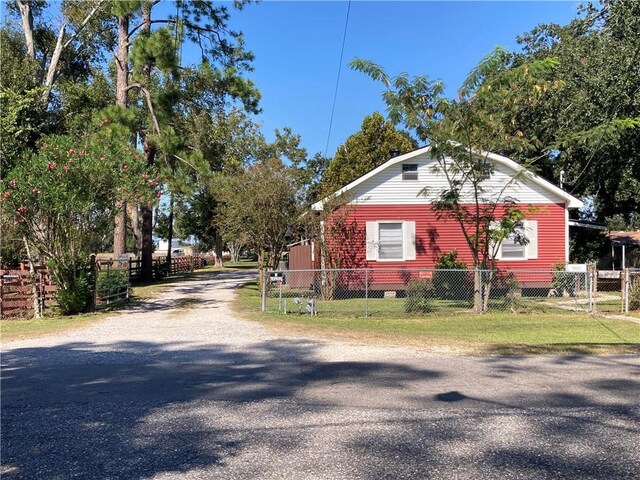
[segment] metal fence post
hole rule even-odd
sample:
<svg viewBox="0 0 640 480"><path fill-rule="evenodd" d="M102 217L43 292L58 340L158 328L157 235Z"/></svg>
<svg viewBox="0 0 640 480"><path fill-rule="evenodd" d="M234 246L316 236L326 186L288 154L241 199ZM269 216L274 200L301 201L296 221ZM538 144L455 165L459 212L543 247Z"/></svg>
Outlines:
<svg viewBox="0 0 640 480"><path fill-rule="evenodd" d="M587 302L587 310L590 314L592 311L592 296L591 285L589 269L587 267L587 271L584 274L584 282L586 292Z"/></svg>
<svg viewBox="0 0 640 480"><path fill-rule="evenodd" d="M589 286L588 291L589 299L590 313L595 314L597 306L596 304L597 282L597 269L594 264L590 264L587 269L587 278Z"/></svg>
<svg viewBox="0 0 640 480"><path fill-rule="evenodd" d="M628 314L629 310L629 304L630 282L630 273L629 268L625 268L623 272L624 280L623 299L624 297L624 309L623 313Z"/></svg>
<svg viewBox="0 0 640 480"><path fill-rule="evenodd" d="M266 312L267 306L267 297L266 299L267 291L267 283L268 273L266 269L265 269L262 274L262 282L261 303L261 310L262 312Z"/></svg>
<svg viewBox="0 0 640 480"><path fill-rule="evenodd" d="M368 293L369 283L368 274L368 270L369 269L365 268L365 317L368 317Z"/></svg>

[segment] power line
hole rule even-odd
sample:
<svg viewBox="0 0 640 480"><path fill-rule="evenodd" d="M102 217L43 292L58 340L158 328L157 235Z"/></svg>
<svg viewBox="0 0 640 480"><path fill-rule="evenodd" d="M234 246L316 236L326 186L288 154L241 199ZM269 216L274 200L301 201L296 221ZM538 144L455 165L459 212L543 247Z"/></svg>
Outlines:
<svg viewBox="0 0 640 480"><path fill-rule="evenodd" d="M337 75L335 88L330 120L325 150L324 156L326 157L328 152L328 148L329 144L333 121L334 116L337 97L339 83L343 58L345 44L350 11L351 5L351 0L349 0L348 5L344 28L343 35L340 57Z"/></svg>

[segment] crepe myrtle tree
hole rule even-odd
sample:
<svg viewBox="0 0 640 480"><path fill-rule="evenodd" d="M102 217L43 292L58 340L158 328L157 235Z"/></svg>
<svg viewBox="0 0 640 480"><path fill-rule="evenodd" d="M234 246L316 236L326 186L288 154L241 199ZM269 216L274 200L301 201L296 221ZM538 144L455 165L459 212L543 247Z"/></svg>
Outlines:
<svg viewBox="0 0 640 480"><path fill-rule="evenodd" d="M147 165L141 153L132 147L126 135L118 136L117 131L104 127L108 120L103 120L103 126L99 131L86 134L79 138L62 135L41 137L36 153L27 154L0 184L0 192L2 225L22 240L33 273L33 265L38 262L46 263L50 267L51 273L58 286L58 302L63 313L72 314L85 310L89 306L90 284L89 255L99 249L106 233L96 227L111 224L116 211L116 198L126 198L137 201L153 201L161 195L161 181Z"/></svg>
<svg viewBox="0 0 640 480"><path fill-rule="evenodd" d="M474 312L481 313L487 312L496 252L503 240L509 236L521 243L527 243L526 235L518 227L526 214L518 206L518 200L507 195L510 186L521 181L536 160L529 157L537 145L534 139L529 139L520 131L512 132L510 128L520 108L538 103L549 90L558 86L550 79L559 62L551 57L512 68L506 67L510 53L498 47L489 54L471 71L461 87L455 100L444 97L444 84L424 76L410 77L405 73L391 78L378 64L357 58L351 61L351 67L368 75L385 86L386 90L383 94L390 120L414 132L417 139L431 146L430 156L435 160L433 171L445 179L445 186L440 190L425 188L418 194L431 199L437 218L454 220L459 223L473 260L474 272ZM489 152L515 152L523 167L499 188L485 182L494 174L495 164L488 158Z"/></svg>
<svg viewBox="0 0 640 480"><path fill-rule="evenodd" d="M261 282L267 269L276 269L286 242L286 234L291 225L295 224L302 210L300 199L301 191L301 184L298 171L293 167L284 164L280 158L271 157L257 162L248 167L245 172L219 177L217 189L221 203L220 227L227 238L246 238L246 246L258 252L258 265L261 272Z"/></svg>

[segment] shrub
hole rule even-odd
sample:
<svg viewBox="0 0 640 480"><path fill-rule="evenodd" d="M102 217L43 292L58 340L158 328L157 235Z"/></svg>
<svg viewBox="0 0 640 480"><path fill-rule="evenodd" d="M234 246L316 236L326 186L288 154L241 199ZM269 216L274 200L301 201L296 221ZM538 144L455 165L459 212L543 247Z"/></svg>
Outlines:
<svg viewBox="0 0 640 480"><path fill-rule="evenodd" d="M165 278L169 273L169 264L166 260L164 261L160 261L154 262L153 267L154 275L154 279L159 280Z"/></svg>
<svg viewBox="0 0 640 480"><path fill-rule="evenodd" d="M576 274L571 272L566 272L564 264L560 263L555 266L555 270L552 277L552 287L556 292L556 296L562 296L565 289L570 296L574 298L576 289Z"/></svg>
<svg viewBox="0 0 640 480"><path fill-rule="evenodd" d="M439 258L436 264L438 271L434 272L432 280L435 294L438 298L445 299L466 299L471 298L471 280L467 270L468 268L465 262L457 260L458 254L457 250L451 250L450 252L442 254ZM460 270L459 272L451 270Z"/></svg>
<svg viewBox="0 0 640 480"><path fill-rule="evenodd" d="M427 313L432 310L430 298L431 298L431 287L427 281L423 280L416 280L410 282L407 286L405 297L405 312L410 313Z"/></svg>
<svg viewBox="0 0 640 480"><path fill-rule="evenodd" d="M640 310L640 276L636 281L631 283L629 290L629 310Z"/></svg>
<svg viewBox="0 0 640 480"><path fill-rule="evenodd" d="M504 307L514 311L521 306L521 286L514 273L510 271L505 277L501 279L501 282L504 286L505 292L504 303Z"/></svg>
<svg viewBox="0 0 640 480"><path fill-rule="evenodd" d="M101 272L98 275L96 288L99 294L104 297L124 294L128 288L128 270L120 270L114 269Z"/></svg>
<svg viewBox="0 0 640 480"><path fill-rule="evenodd" d="M75 261L70 260L66 261L51 261L49 265L56 281L58 288L54 295L58 305L61 315L72 315L84 312L88 310L93 292L92 287L93 281L89 260L85 260L75 259Z"/></svg>

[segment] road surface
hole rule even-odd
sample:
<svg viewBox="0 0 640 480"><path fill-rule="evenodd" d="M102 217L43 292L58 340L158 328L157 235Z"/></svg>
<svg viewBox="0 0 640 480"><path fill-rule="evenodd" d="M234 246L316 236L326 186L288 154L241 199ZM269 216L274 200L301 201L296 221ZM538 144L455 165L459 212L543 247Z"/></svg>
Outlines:
<svg viewBox="0 0 640 480"><path fill-rule="evenodd" d="M487 479L491 478L538 479L573 478L640 479L640 358L632 355L604 356L463 357L430 354L406 348L346 344L339 341L285 336L236 317L227 306L237 285L247 280L249 273L209 275L173 287L156 300L145 302L101 322L77 330L39 338L4 343L2 361L2 479L56 479L79 478L152 479Z"/></svg>

